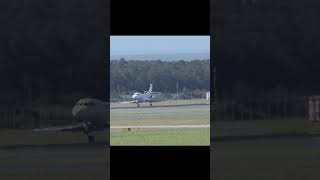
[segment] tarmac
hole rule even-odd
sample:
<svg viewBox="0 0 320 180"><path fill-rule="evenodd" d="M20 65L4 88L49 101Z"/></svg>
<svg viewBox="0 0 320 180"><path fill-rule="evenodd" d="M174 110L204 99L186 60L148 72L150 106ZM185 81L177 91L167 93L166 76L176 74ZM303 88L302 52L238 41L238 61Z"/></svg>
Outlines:
<svg viewBox="0 0 320 180"><path fill-rule="evenodd" d="M84 149L103 148L108 148L109 146L109 142L103 142L105 143L99 142L95 143L79 143L61 144L21 144L5 146L0 146L0 150L8 150L27 149L42 149L46 148L51 149L61 149L59 148L68 149L75 149L73 148L80 149Z"/></svg>
<svg viewBox="0 0 320 180"><path fill-rule="evenodd" d="M215 137L211 137L211 145L213 146L226 145L230 144L231 145L236 145L236 144L244 146L247 145L268 145L272 146L277 145L288 145L301 146L320 147L320 133L279 133L277 134L264 134L258 135L236 136L231 136Z"/></svg>
<svg viewBox="0 0 320 180"><path fill-rule="evenodd" d="M152 125L148 126L112 126L109 128L114 129L118 129L129 128L146 129L154 128L159 129L175 129L184 128L182 129L191 128L210 128L210 124L206 125L156 125L150 126Z"/></svg>
<svg viewBox="0 0 320 180"><path fill-rule="evenodd" d="M197 103L199 104L182 104L178 105L180 104L174 105L158 105L148 106L144 106L136 107L138 106L122 107L110 107L111 111L113 109L143 109L148 108L152 109L159 108L163 108L178 107L187 107L202 106L209 106L209 104L201 103Z"/></svg>

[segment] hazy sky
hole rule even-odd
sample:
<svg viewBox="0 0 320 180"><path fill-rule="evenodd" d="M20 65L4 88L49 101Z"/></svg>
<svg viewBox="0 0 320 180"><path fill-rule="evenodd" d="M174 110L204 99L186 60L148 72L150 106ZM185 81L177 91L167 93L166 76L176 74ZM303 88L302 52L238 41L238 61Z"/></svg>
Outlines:
<svg viewBox="0 0 320 180"><path fill-rule="evenodd" d="M110 36L110 50L111 56L115 55L132 54L160 54L183 53L209 53L210 49L210 36Z"/></svg>

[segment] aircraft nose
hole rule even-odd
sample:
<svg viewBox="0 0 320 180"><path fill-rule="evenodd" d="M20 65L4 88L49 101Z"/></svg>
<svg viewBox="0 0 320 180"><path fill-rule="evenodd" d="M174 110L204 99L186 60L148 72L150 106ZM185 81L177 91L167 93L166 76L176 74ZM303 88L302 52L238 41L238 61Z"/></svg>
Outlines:
<svg viewBox="0 0 320 180"><path fill-rule="evenodd" d="M72 111L72 115L75 117L76 117L80 116L81 112L85 109L83 108L85 107L77 105L73 107Z"/></svg>
<svg viewBox="0 0 320 180"><path fill-rule="evenodd" d="M137 95L133 95L132 98L135 99L136 99Z"/></svg>
<svg viewBox="0 0 320 180"><path fill-rule="evenodd" d="M78 106L74 106L76 107L73 107L72 111L72 115L75 116L77 115L80 110Z"/></svg>

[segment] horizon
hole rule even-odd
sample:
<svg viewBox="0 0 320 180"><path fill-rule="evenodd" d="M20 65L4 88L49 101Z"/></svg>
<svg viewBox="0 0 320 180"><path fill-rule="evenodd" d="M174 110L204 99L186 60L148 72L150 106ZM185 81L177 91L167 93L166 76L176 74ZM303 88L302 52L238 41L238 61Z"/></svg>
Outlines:
<svg viewBox="0 0 320 180"><path fill-rule="evenodd" d="M170 52L166 53L134 53L114 54L113 56L129 55L163 55L161 54L165 55L178 54L207 54L210 52L175 52L177 53L173 52Z"/></svg>
<svg viewBox="0 0 320 180"><path fill-rule="evenodd" d="M163 55L186 54L210 54L210 36L110 36L110 57L119 56L132 56L141 55L145 56L156 55Z"/></svg>
<svg viewBox="0 0 320 180"><path fill-rule="evenodd" d="M132 60L153 60L172 61L176 61L183 60L187 61L196 60L203 60L210 59L210 53L205 52L193 53L188 52L186 53L166 53L158 54L160 53L154 54L130 54L116 55L112 55L110 58L110 60L117 60L124 59L129 61Z"/></svg>

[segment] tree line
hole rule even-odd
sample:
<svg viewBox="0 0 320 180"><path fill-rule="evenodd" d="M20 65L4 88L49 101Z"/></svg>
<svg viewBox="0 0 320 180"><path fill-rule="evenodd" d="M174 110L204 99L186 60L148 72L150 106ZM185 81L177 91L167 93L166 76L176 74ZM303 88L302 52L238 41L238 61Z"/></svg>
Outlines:
<svg viewBox="0 0 320 180"><path fill-rule="evenodd" d="M102 0L91 2L83 0L72 0L68 1L56 0L41 1L39 0L14 0L1 2L1 21L5 24L0 30L0 80L1 84L0 93L0 104L18 104L39 102L42 103L63 103L68 97L74 101L81 97L87 96L91 96L99 98L107 98L107 91L106 89L108 69L107 64L107 50L109 45L107 37L107 10L106 1Z"/></svg>
<svg viewBox="0 0 320 180"><path fill-rule="evenodd" d="M194 90L210 90L210 60L200 60L186 61L182 60L178 61L163 61L159 60L155 61L144 61L132 60L128 61L124 59L119 60L114 60L110 61L110 91L111 95L115 94L132 92L135 91L143 91L149 89L149 83L153 83L153 91L164 92L169 93L173 93L177 91L177 85L179 91Z"/></svg>
<svg viewBox="0 0 320 180"><path fill-rule="evenodd" d="M320 50L320 2L315 0L304 1L296 0L273 0L269 1L259 0L242 0L244 1L232 0L222 1L214 0L214 7L212 15L211 29L213 37L212 53L215 57L216 67L216 78L217 98L228 98L233 97L245 99L249 97L262 96L301 96L313 94L320 94Z"/></svg>

